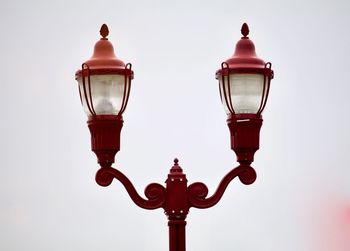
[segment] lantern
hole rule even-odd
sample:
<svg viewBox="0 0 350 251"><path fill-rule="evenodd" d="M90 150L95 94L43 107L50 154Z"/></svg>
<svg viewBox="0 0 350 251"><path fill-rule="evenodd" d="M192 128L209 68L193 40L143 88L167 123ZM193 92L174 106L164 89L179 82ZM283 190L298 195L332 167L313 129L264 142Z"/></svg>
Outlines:
<svg viewBox="0 0 350 251"><path fill-rule="evenodd" d="M133 73L130 62L125 65L122 61L115 56L113 46L107 37L109 33L107 25L103 24L100 31L102 38L95 44L93 56L89 60L82 64L82 68L76 72L76 79L78 83L80 97L83 108L88 117L88 126L90 130L92 149L96 154L99 162L101 166L108 167L114 162L114 157L120 148L120 133L123 123L122 115L126 108L130 92L131 79L133 79Z"/></svg>
<svg viewBox="0 0 350 251"><path fill-rule="evenodd" d="M235 152L237 156L237 160L243 165L250 165L254 158L255 151L259 149L259 134L262 123L262 113L265 107L267 100L270 86L270 82L273 77L273 72L271 68L271 63L266 63L256 55L254 43L248 38L249 32L248 24L244 23L241 30L243 36L238 42L233 56L221 64L221 68L216 73L216 77L219 81L219 88L221 100L228 117L228 124L231 134L231 147Z"/></svg>

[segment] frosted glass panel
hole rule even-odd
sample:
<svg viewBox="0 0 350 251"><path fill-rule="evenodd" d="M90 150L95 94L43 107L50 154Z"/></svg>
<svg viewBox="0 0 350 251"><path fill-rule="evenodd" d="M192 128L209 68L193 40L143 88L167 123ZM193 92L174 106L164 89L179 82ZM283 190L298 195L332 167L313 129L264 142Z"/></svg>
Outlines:
<svg viewBox="0 0 350 251"><path fill-rule="evenodd" d="M264 75L258 74L230 74L230 84L231 102L234 110L236 114L249 113L257 113L260 106L263 92L264 79ZM227 101L230 105L229 91L229 87L227 82L227 77L225 77L225 84L224 86L220 77L219 82L220 86L222 101L224 105L225 113L230 114L229 110L226 103L224 89L226 92Z"/></svg>
<svg viewBox="0 0 350 251"><path fill-rule="evenodd" d="M91 92L93 108L97 115L117 115L120 111L123 99L124 93L124 75L94 75L90 77L91 87ZM89 78L85 77L85 92L83 87L82 78L79 78L78 80L80 91L82 98L82 103L85 111L88 116L92 116L86 101L87 99L91 109L90 94L88 84L88 79ZM86 92L86 98L84 94Z"/></svg>

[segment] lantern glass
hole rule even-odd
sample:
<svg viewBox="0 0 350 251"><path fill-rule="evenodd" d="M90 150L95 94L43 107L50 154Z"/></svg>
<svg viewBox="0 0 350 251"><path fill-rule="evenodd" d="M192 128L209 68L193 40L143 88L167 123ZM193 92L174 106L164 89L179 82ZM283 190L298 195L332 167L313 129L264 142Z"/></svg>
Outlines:
<svg viewBox="0 0 350 251"><path fill-rule="evenodd" d="M231 103L233 109L236 114L252 114L257 113L260 107L262 99L264 100L266 95L266 89L264 94L263 92L264 86L264 80L265 76L261 74L242 74L234 73L229 75L229 84L228 81L228 77L224 75L224 82L222 81L222 77L219 78L219 82L222 101L224 105L225 112L230 115L230 111ZM265 84L267 84L267 80L266 78Z"/></svg>
<svg viewBox="0 0 350 251"><path fill-rule="evenodd" d="M96 115L118 115L122 107L124 95L127 95L128 89L124 90L124 89L129 87L127 79L127 77L123 75L90 75L90 88L89 87L88 77L85 77L85 89L81 76L78 80L82 103L85 113L89 116L93 115L90 110L95 111ZM90 94L90 90L91 88L91 96Z"/></svg>

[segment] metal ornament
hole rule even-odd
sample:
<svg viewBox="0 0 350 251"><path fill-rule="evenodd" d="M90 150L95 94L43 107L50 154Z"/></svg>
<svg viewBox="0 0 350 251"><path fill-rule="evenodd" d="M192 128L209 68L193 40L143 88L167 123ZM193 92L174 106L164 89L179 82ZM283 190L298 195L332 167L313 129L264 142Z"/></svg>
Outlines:
<svg viewBox="0 0 350 251"><path fill-rule="evenodd" d="M168 218L169 236L169 251L186 251L185 238L186 217L191 207L203 209L212 207L218 203L222 197L228 185L234 178L238 177L243 184L248 185L252 184L256 178L256 174L253 168L241 165L231 170L222 180L213 194L208 197L208 188L204 183L196 182L188 186L186 177L178 163L178 159L176 158L167 178L165 187L160 184L156 183L149 184L145 189L144 193L147 199L140 196L131 181L120 171L111 167L102 167L96 174L96 182L102 186L108 186L112 183L113 179L119 180L123 185L131 198L136 205L142 208L150 210L159 208L163 208Z"/></svg>

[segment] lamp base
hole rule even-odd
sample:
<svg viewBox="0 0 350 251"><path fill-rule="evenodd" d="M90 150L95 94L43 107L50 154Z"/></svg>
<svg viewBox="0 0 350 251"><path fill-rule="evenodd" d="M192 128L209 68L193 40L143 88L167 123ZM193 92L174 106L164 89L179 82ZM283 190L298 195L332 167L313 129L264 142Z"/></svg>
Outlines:
<svg viewBox="0 0 350 251"><path fill-rule="evenodd" d="M91 145L92 151L96 154L99 164L103 167L110 167L114 162L115 157L116 153L120 150L120 134L123 124L123 120L121 116L111 115L99 115L90 117L87 123L91 134Z"/></svg>
<svg viewBox="0 0 350 251"><path fill-rule="evenodd" d="M236 114L235 117L229 117L227 121L231 136L231 148L236 154L237 160L241 165L245 165L249 166L254 160L254 156L255 152L259 149L259 140L260 130L263 121L261 116L254 114Z"/></svg>

